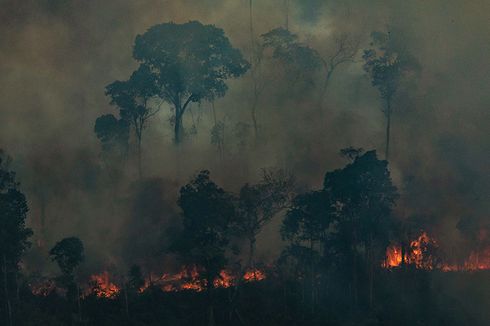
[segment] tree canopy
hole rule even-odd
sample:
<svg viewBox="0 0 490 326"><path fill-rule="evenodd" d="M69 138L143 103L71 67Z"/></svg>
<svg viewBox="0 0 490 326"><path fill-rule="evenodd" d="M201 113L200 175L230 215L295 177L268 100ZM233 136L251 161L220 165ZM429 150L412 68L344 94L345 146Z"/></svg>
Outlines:
<svg viewBox="0 0 490 326"><path fill-rule="evenodd" d="M182 118L188 106L192 102L209 101L224 96L228 88L226 83L227 79L241 76L248 70L250 65L242 56L241 52L232 46L229 40L225 35L223 30L212 25L204 25L196 21L192 21L182 24L166 23L153 26L143 34L136 37L133 53L135 59L150 70L156 83L157 90L155 95L174 106L175 142L179 143L182 139Z"/></svg>

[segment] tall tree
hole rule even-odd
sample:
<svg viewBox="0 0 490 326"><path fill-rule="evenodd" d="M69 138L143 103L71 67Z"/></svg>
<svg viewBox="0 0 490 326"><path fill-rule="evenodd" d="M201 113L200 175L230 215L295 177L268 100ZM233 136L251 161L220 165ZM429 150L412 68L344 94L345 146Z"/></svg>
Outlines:
<svg viewBox="0 0 490 326"><path fill-rule="evenodd" d="M324 191L311 191L304 194L300 194L295 197L286 215L281 228L281 234L283 239L290 243L283 253L283 256L292 256L298 263L298 267L303 275L304 283L304 291L310 293L310 306L313 312L316 301L316 293L318 292L317 275L317 267L323 257L329 236L329 230L334 221L330 203Z"/></svg>
<svg viewBox="0 0 490 326"><path fill-rule="evenodd" d="M29 238L32 234L31 229L27 228L25 222L28 209L26 199L23 193L18 189L19 185L15 179L15 173L10 168L10 158L0 150L0 245L1 273L3 285L1 289L3 305L6 318L6 325L12 325L13 321L12 303L10 295L16 282L20 259L22 254L30 245Z"/></svg>
<svg viewBox="0 0 490 326"><path fill-rule="evenodd" d="M344 254L350 262L353 273L352 277L354 294L354 299L357 299L357 272L361 258L360 253L364 253L365 267L369 276L369 303L373 302L374 295L373 291L374 277L376 270L384 259L385 249L389 241L390 234L395 228L396 224L391 211L398 196L397 188L392 183L387 161L378 159L375 151L368 151L362 155L356 156L354 160L342 169L327 173L324 182L324 190L334 203L336 219L336 243L340 252Z"/></svg>
<svg viewBox="0 0 490 326"><path fill-rule="evenodd" d="M320 102L320 106L323 106L323 102L327 91L328 86L333 74L337 67L345 63L353 61L358 51L359 46L359 42L347 34L342 34L335 37L334 42L334 46L330 52L326 55L321 58L325 71L323 79L323 83L321 91Z"/></svg>
<svg viewBox="0 0 490 326"><path fill-rule="evenodd" d="M370 77L372 85L377 88L383 101L383 110L386 120L385 153L385 159L389 159L390 134L392 113L393 111L393 102L404 78L418 70L419 66L415 58L409 52L404 44L405 42L395 38L392 33L375 32L371 34L372 40L369 48L364 51L363 58L365 62L364 69Z"/></svg>
<svg viewBox="0 0 490 326"><path fill-rule="evenodd" d="M156 25L152 27L142 35L136 37L133 56L140 63L148 67L155 78L158 89L156 95L173 106L174 114L174 139L177 144L181 142L184 134L182 120L188 106L191 102L209 101L224 96L228 88L225 82L229 78L241 76L247 71L250 65L242 56L239 50L232 47L223 30L212 25L204 25L196 21L192 21L184 24L167 23Z"/></svg>
<svg viewBox="0 0 490 326"><path fill-rule="evenodd" d="M317 51L299 41L297 35L290 32L290 31L281 27L272 30L262 35L263 47L272 49L272 57L277 60L283 63L289 78L295 83L300 80L302 80L309 84L313 83L312 75L322 66L322 60Z"/></svg>
<svg viewBox="0 0 490 326"><path fill-rule="evenodd" d="M49 253L51 259L57 263L62 273L61 277L57 280L67 289L67 296L72 302L75 298L78 309L78 318L80 322L82 320L80 288L76 279L75 271L80 264L84 259L84 247L82 241L76 237L69 237L63 239L56 243Z"/></svg>
<svg viewBox="0 0 490 326"><path fill-rule="evenodd" d="M208 320L209 324L214 324L213 301L212 295L214 286L214 280L219 277L221 270L225 267L227 260L225 253L229 243L231 234L231 224L235 215L234 201L233 196L221 188L211 180L209 171L201 171L191 182L181 188L178 202L183 214L183 230L181 235L172 247L177 252L189 263L197 265L209 296L209 313Z"/></svg>
<svg viewBox="0 0 490 326"><path fill-rule="evenodd" d="M275 169L263 170L263 177L260 183L254 185L246 184L241 188L238 201L236 227L241 235L242 233L247 240L249 245L249 259L247 267L255 270L255 256L256 238L262 229L275 215L288 206L294 186L294 180L291 175L283 170Z"/></svg>
<svg viewBox="0 0 490 326"><path fill-rule="evenodd" d="M131 76L128 81L115 81L106 87L106 95L110 96L111 100L111 104L116 105L120 111L119 113L122 120L132 127L136 138L138 161L138 168L139 176L142 177L142 151L141 146L142 142L143 132L147 124L148 119L158 112L159 106L151 105L151 99L157 94L157 89L155 77L151 72L149 67L145 65L141 65ZM124 127L122 122L117 124L113 121L110 126L118 126L119 137L124 137ZM104 122L108 123L108 117L98 123Z"/></svg>

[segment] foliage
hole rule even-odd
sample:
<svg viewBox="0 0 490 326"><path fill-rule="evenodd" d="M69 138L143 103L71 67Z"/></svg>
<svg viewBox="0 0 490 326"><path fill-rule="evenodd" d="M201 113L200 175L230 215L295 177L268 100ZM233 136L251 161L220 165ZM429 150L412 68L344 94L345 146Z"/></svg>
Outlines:
<svg viewBox="0 0 490 326"><path fill-rule="evenodd" d="M204 25L196 21L192 21L184 24L166 23L153 26L143 34L136 37L133 56L136 60L149 69L154 77L157 89L156 95L166 102L174 106L175 114L175 141L180 143L182 135L182 118L190 102L211 101L225 95L228 88L226 84L226 79L240 77L248 70L250 65L242 56L239 50L232 47L223 30L212 25Z"/></svg>
<svg viewBox="0 0 490 326"><path fill-rule="evenodd" d="M183 216L183 230L181 235L172 248L191 262L204 269L204 275L206 280L208 280L208 286L212 286L212 280L218 276L220 271L223 269L227 261L225 253L230 237L230 226L235 214L235 210L233 202L233 196L222 189L211 180L209 171L201 171L191 182L181 188L178 204L182 210Z"/></svg>
<svg viewBox="0 0 490 326"><path fill-rule="evenodd" d="M129 126L126 120L122 119L117 119L113 114L106 114L108 115L103 115L97 118L94 129L98 139L101 141L103 151L110 153L115 153L121 156L125 156L128 150L129 134Z"/></svg>
<svg viewBox="0 0 490 326"><path fill-rule="evenodd" d="M69 237L63 239L55 244L55 246L50 250L49 254L52 260L56 262L64 275L72 275L75 268L83 261L84 257L84 247L82 242L79 238L75 237Z"/></svg>
<svg viewBox="0 0 490 326"><path fill-rule="evenodd" d="M30 245L29 238L32 234L32 230L26 227L26 220L28 209L26 198L22 192L18 189L19 185L15 180L15 173L10 168L10 159L0 150L0 259L3 259L0 263L10 270L16 270L22 254Z"/></svg>

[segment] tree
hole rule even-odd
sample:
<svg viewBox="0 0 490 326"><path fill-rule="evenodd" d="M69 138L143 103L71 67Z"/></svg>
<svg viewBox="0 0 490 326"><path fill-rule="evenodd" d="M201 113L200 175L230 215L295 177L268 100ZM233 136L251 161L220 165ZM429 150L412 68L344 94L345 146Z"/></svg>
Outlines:
<svg viewBox="0 0 490 326"><path fill-rule="evenodd" d="M292 79L295 82L300 79L304 79L307 83L312 84L311 74L315 72L322 64L322 60L317 51L306 45L298 41L298 36L292 33L288 30L281 27L272 30L262 35L263 43L264 48L268 48L272 49L272 57L280 61L284 64L287 73Z"/></svg>
<svg viewBox="0 0 490 326"><path fill-rule="evenodd" d="M76 267L82 262L84 257L83 253L84 251L84 247L82 242L79 238L73 237L69 237L63 239L55 244L55 246L50 250L49 254L54 262L55 261L58 265L63 274L68 275L72 275Z"/></svg>
<svg viewBox="0 0 490 326"><path fill-rule="evenodd" d="M174 244L172 249L180 254L188 263L195 264L200 272L200 276L205 284L209 297L209 324L214 324L212 300L212 291L214 287L214 280L219 277L221 270L225 267L227 260L225 253L230 240L231 232L231 224L235 215L234 201L233 196L218 186L211 180L209 171L201 171L191 182L181 188L178 202L183 214L183 230L180 237Z"/></svg>
<svg viewBox="0 0 490 326"><path fill-rule="evenodd" d="M292 176L283 170L278 170L271 169L269 170L264 170L261 182L255 185L246 184L241 188L238 201L236 227L240 234L243 234L249 243L249 255L248 268L255 269L255 264L254 260L255 252L256 238L262 229L275 215L288 206L293 188L294 184L294 180Z"/></svg>
<svg viewBox="0 0 490 326"><path fill-rule="evenodd" d="M364 69L370 78L373 86L377 88L384 103L382 110L386 119L385 157L385 159L389 159L390 130L391 126L391 119L393 110L392 105L395 97L404 78L411 73L416 72L419 68L417 61L404 47L400 41L393 37L392 33L373 32L371 36L372 40L370 47L364 51L363 58L365 62Z"/></svg>
<svg viewBox="0 0 490 326"><path fill-rule="evenodd" d="M153 26L143 34L136 37L133 53L133 57L143 65L148 67L155 79L157 88L156 95L164 101L172 105L174 112L174 139L177 144L183 140L183 128L182 119L190 103L204 101L211 101L217 98L224 96L228 88L225 82L229 78L241 76L247 71L250 65L242 56L239 50L232 47L223 30L212 25L204 25L196 21L192 21L184 24L166 23Z"/></svg>
<svg viewBox="0 0 490 326"><path fill-rule="evenodd" d="M115 81L106 87L106 95L110 96L111 100L111 104L116 105L120 111L121 120L133 128L136 137L138 161L138 171L141 179L142 174L142 166L141 157L142 153L141 148L143 133L149 119L158 112L159 108L150 106L151 98L157 94L157 89L155 77L151 72L149 67L145 65L141 65L131 76L128 81ZM123 133L124 127L121 122L118 129ZM107 123L109 118L102 120ZM112 122L111 126L115 126L114 122Z"/></svg>
<svg viewBox="0 0 490 326"><path fill-rule="evenodd" d="M63 275L59 279L60 283L67 288L67 297L71 300L76 298L78 307L78 315L80 322L82 318L81 313L80 292L79 287L75 278L74 271L84 259L84 247L82 241L76 237L69 237L63 239L55 244L55 245L49 252L51 259L57 263Z"/></svg>
<svg viewBox="0 0 490 326"><path fill-rule="evenodd" d="M286 215L281 228L281 232L282 238L290 243L283 253L283 256L290 256L295 259L305 282L304 286L305 292L308 287L311 299L310 305L313 312L315 301L315 293L317 292L316 275L317 266L323 257L325 248L329 237L329 229L334 221L329 201L324 191L311 191L304 194L300 194L295 197Z"/></svg>
<svg viewBox="0 0 490 326"><path fill-rule="evenodd" d="M364 252L365 260L365 266L369 276L369 303L373 302L373 287L375 268L379 266L384 257L386 247L389 242L390 233L395 229L396 223L391 213L392 208L398 196L397 188L392 183L387 161L378 159L375 151L368 151L362 155L355 157L354 161L343 168L326 174L324 182L324 190L328 195L335 208L336 224L335 243L339 252L349 259L353 271L352 280L354 284L354 300L357 296L357 271L360 252Z"/></svg>
<svg viewBox="0 0 490 326"><path fill-rule="evenodd" d="M12 325L12 305L10 296L13 286L16 282L17 274L21 257L24 251L30 246L29 237L32 236L32 230L26 227L26 220L28 209L26 199L23 193L18 189L19 185L15 179L15 173L10 168L10 158L0 150L0 243L1 273L3 286L1 291L3 295L7 325Z"/></svg>
<svg viewBox="0 0 490 326"><path fill-rule="evenodd" d="M126 120L122 119L117 119L112 113L98 117L95 123L94 131L101 143L103 152L105 156L114 157L120 160L126 157L127 155L129 143L129 126Z"/></svg>
<svg viewBox="0 0 490 326"><path fill-rule="evenodd" d="M346 34L342 34L335 37L334 42L335 45L332 51L326 56L321 58L325 71L322 88L320 100L320 105L323 105L323 101L330 81L333 74L337 67L345 63L353 61L358 51L359 43L358 41L354 40Z"/></svg>

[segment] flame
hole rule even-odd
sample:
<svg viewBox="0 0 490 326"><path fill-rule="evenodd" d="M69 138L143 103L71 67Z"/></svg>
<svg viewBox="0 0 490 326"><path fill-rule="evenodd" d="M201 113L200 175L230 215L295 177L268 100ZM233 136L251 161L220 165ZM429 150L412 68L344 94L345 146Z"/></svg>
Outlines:
<svg viewBox="0 0 490 326"><path fill-rule="evenodd" d="M390 245L386 250L386 259L382 266L386 268L395 267L400 266L402 261L402 251L400 246L394 245Z"/></svg>
<svg viewBox="0 0 490 326"><path fill-rule="evenodd" d="M266 277L265 273L262 271L258 269L255 269L246 271L243 277L244 281L249 282L257 281L261 281L265 279Z"/></svg>
<svg viewBox="0 0 490 326"><path fill-rule="evenodd" d="M191 291L200 292L205 290L207 286L207 281L201 277L201 274L199 270L195 265L191 267L182 267L180 272L173 274L168 274L166 273L154 279L151 283L161 288L165 292L173 292L186 290ZM225 269L220 271L219 276L214 279L213 284L214 288L228 288L237 284L238 277L228 270ZM266 276L265 272L258 269L248 270L244 273L242 280L246 282L255 282L264 280ZM145 282L145 284L140 290L141 293L150 286L150 282Z"/></svg>
<svg viewBox="0 0 490 326"><path fill-rule="evenodd" d="M404 264L412 265L419 269L428 270L439 269L444 272L467 271L490 270L490 248L486 248L482 250L476 250L471 252L466 260L461 264L452 264L445 262L437 264L436 259L433 252L431 252L431 248L437 249L438 245L437 241L429 236L426 232L422 232L420 236L411 242L404 259ZM387 247L385 260L382 264L382 268L395 268L400 266L402 262L402 253L401 246L397 244L394 244Z"/></svg>
<svg viewBox="0 0 490 326"><path fill-rule="evenodd" d="M90 283L93 284L92 291L99 297L107 298L111 298L115 297L120 290L118 286L111 282L110 281L109 273L105 270L103 273L90 276Z"/></svg>

